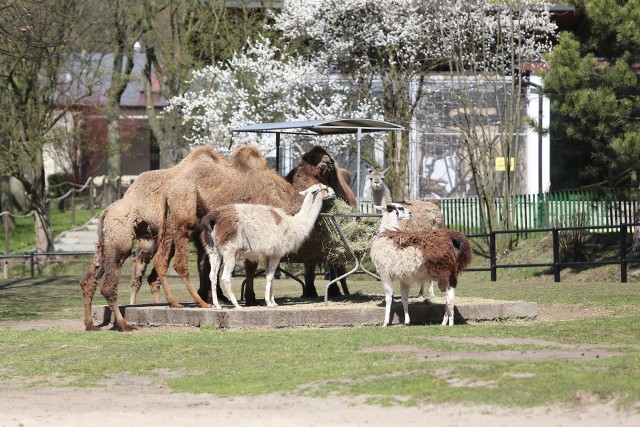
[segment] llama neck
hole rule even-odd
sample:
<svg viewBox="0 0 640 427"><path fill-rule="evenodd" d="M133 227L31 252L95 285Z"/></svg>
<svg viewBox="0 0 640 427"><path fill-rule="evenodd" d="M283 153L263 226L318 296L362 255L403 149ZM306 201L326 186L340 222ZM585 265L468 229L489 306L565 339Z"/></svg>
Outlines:
<svg viewBox="0 0 640 427"><path fill-rule="evenodd" d="M375 206L382 206L386 205L386 203L391 201L389 196L388 195L388 190L387 188L384 184L382 187L375 189L372 186L371 190L372 194L373 202ZM386 196L387 200L385 202L385 198Z"/></svg>
<svg viewBox="0 0 640 427"><path fill-rule="evenodd" d="M317 218L321 210L323 200L320 194L316 194L308 193L305 197L300 211L293 216L293 222L296 224L299 231L303 233L305 237L309 235L315 224Z"/></svg>
<svg viewBox="0 0 640 427"><path fill-rule="evenodd" d="M386 231L395 231L399 230L399 221L397 213L390 213L385 211L383 214L380 225L378 229L379 233Z"/></svg>

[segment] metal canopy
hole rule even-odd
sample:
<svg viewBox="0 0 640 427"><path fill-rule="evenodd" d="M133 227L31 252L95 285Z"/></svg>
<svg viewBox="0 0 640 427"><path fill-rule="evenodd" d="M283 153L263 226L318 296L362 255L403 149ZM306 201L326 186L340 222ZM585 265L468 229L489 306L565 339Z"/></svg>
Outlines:
<svg viewBox="0 0 640 427"><path fill-rule="evenodd" d="M360 194L360 174L361 152L361 139L362 133L368 133L386 131L404 131L405 127L388 122L370 119L354 118L349 119L337 119L325 120L285 122L254 124L233 129L234 132L276 133L276 168L280 173L280 159L279 154L280 138L280 134L319 135L357 134L357 150L358 166L356 172L356 195L359 210Z"/></svg>
<svg viewBox="0 0 640 427"><path fill-rule="evenodd" d="M232 130L238 132L277 133L323 135L346 134L354 134L359 132L366 133L384 131L401 131L406 128L392 123L377 120L376 119L340 119L286 122L255 124L241 127Z"/></svg>

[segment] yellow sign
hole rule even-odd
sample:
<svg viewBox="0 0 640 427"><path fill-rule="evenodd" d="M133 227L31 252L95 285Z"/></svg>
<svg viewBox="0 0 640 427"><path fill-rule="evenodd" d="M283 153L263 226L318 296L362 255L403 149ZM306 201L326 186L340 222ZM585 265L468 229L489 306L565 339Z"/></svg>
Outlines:
<svg viewBox="0 0 640 427"><path fill-rule="evenodd" d="M496 157L495 162L495 167L496 171L504 171L506 170L506 166L505 157ZM509 170L514 172L515 166L515 161L514 157L510 157L509 166L510 166Z"/></svg>

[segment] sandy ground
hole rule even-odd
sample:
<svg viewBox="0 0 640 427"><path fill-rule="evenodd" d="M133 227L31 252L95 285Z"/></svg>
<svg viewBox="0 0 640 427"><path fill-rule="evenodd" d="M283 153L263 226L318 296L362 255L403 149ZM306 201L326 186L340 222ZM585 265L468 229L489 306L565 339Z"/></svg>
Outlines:
<svg viewBox="0 0 640 427"><path fill-rule="evenodd" d="M142 379L133 383L100 389L77 389L45 387L25 390L0 387L0 426L101 426L136 426L140 427L212 425L233 426L361 426L424 425L433 423L439 427L460 426L515 426L521 427L560 426L640 426L640 416L638 412L618 411L612 402L601 403L585 402L574 408L560 408L512 409L497 407L449 405L429 405L417 407L383 407L364 404L357 400L320 399L277 394L236 398L221 398L208 395L173 393L149 380Z"/></svg>
<svg viewBox="0 0 640 427"><path fill-rule="evenodd" d="M527 427L568 426L608 427L613 426L640 426L640 409L619 409L614 401L601 401L597 396L588 395L576 396L576 405L571 407L546 407L530 409L444 404L409 407L398 406L384 407L364 403L363 398L325 399L276 394L247 397L224 398L202 394L173 393L154 377L136 378L114 379L97 388L78 388L39 386L26 388L23 384L0 381L0 427L9 426L29 427L34 426L132 426L141 427L210 425L235 426L346 426L435 425L442 427L457 426L490 427L509 426ZM79 320L3 322L0 326L21 330L39 328L50 328L70 330L84 330ZM586 351L597 350L602 358L615 349L601 348L587 349L566 348L564 353L552 356L560 360L572 360L576 357L583 357ZM417 349L411 348L401 349L397 348L392 350L415 352L418 357L426 357ZM163 327L196 332L197 328ZM142 328L136 333L144 333L151 328ZM384 351L384 349L370 349L370 351Z"/></svg>

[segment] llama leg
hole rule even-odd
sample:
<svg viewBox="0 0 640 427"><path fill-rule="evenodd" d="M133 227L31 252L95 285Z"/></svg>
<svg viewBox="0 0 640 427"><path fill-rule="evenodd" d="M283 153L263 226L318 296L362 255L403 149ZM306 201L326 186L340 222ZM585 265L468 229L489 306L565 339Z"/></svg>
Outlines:
<svg viewBox="0 0 640 427"><path fill-rule="evenodd" d="M454 308L455 288L449 286L446 291L445 296L446 300L445 313L443 320L442 325L447 325L452 326L454 323Z"/></svg>
<svg viewBox="0 0 640 427"><path fill-rule="evenodd" d="M217 310L221 309L217 296L217 292L213 290L214 285L217 289L218 285L218 273L220 265L220 257L216 249L214 249L208 252L209 258L210 270L209 275L211 286L211 295L213 307Z"/></svg>
<svg viewBox="0 0 640 427"><path fill-rule="evenodd" d="M385 280L384 284L385 292L385 317L384 321L383 326L388 326L390 319L390 311L392 302L393 294L393 287L391 282Z"/></svg>
<svg viewBox="0 0 640 427"><path fill-rule="evenodd" d="M429 298L430 300L434 300L435 299L434 286L436 282L432 280L430 284L429 291Z"/></svg>
<svg viewBox="0 0 640 427"><path fill-rule="evenodd" d="M275 302L273 291L273 279L279 263L280 259L276 257L267 257L265 261L266 263L266 280L265 297L265 301L268 307L273 308L278 306Z"/></svg>
<svg viewBox="0 0 640 427"><path fill-rule="evenodd" d="M410 285L406 283L401 283L401 299L403 307L404 315L404 322L405 326L410 324L410 320L408 308L408 303L409 289Z"/></svg>
<svg viewBox="0 0 640 427"><path fill-rule="evenodd" d="M419 292L417 296L419 298L424 298L424 284L425 283L421 282Z"/></svg>
<svg viewBox="0 0 640 427"><path fill-rule="evenodd" d="M220 280L224 283L228 297L236 309L241 309L233 292L231 284L231 277L235 266L236 260L235 253L222 253L223 272ZM212 269L213 271L213 264Z"/></svg>
<svg viewBox="0 0 640 427"><path fill-rule="evenodd" d="M93 324L92 309L92 299L97 288L97 281L103 276L104 270L101 266L100 257L101 259L100 250L98 247L92 263L80 282L80 286L82 290L84 303L84 317L85 329L88 331L99 331L102 330Z"/></svg>

